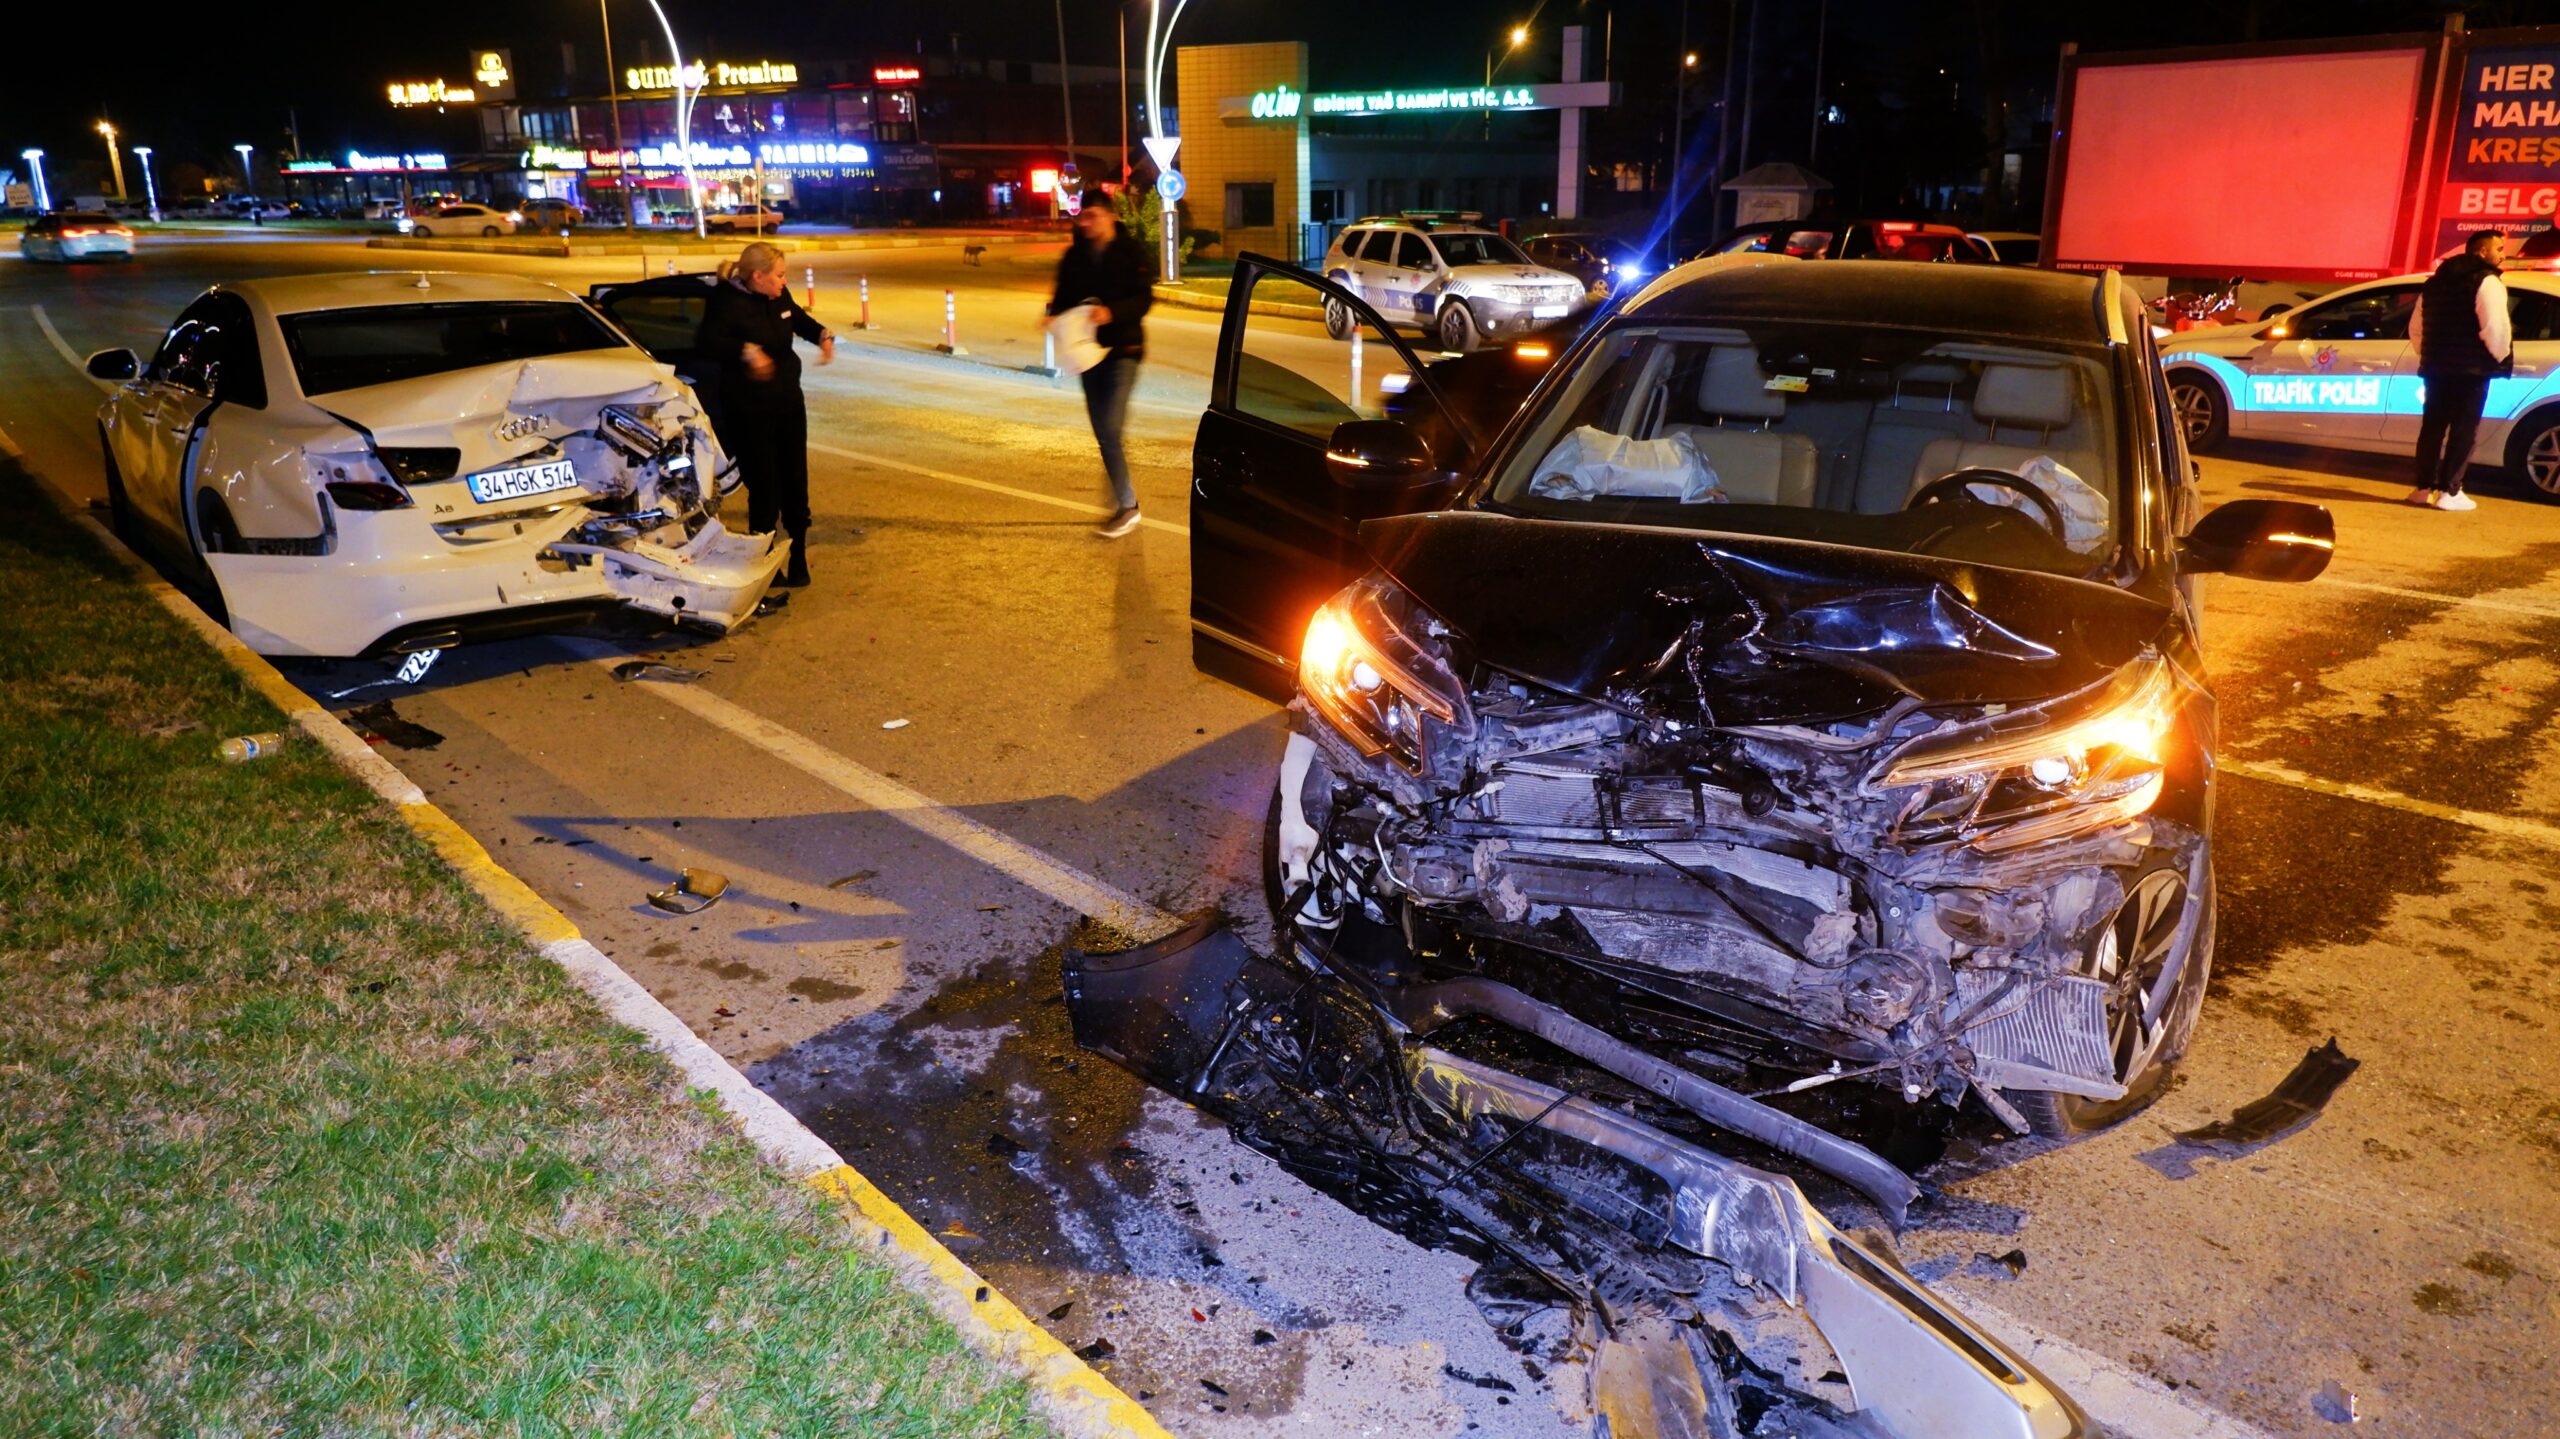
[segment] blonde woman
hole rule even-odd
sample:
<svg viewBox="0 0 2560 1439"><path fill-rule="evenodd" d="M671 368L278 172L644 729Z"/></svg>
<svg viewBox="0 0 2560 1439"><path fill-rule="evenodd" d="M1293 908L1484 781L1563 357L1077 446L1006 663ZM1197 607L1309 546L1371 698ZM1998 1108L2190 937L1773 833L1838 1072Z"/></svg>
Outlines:
<svg viewBox="0 0 2560 1439"><path fill-rule="evenodd" d="M779 249L756 241L720 270L722 283L713 288L696 338L699 355L718 366L718 430L724 446L737 461L749 496L749 532L770 533L778 524L791 536L791 554L779 585L794 587L809 584L807 536L810 523L806 414L794 337L814 343L822 365L833 361L835 337L789 297Z"/></svg>

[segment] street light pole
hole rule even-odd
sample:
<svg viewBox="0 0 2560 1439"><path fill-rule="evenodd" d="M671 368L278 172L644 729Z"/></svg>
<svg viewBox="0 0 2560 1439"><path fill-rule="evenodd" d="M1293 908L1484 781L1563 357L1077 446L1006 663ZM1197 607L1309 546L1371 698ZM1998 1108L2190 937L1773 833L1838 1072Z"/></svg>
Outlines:
<svg viewBox="0 0 2560 1439"><path fill-rule="evenodd" d="M244 195L254 199L255 185L252 164L253 145L242 143L232 147L239 155L243 169L244 181Z"/></svg>
<svg viewBox="0 0 2560 1439"><path fill-rule="evenodd" d="M1162 0L1149 0L1149 27L1145 61L1147 72L1145 95L1152 139L1165 140L1160 99L1162 64L1168 50L1171 32L1189 0L1177 0L1170 20L1162 17ZM1149 147L1160 169L1161 237L1160 277L1169 282L1179 280L1180 246L1178 203L1161 188L1161 174L1167 162L1159 147Z"/></svg>
<svg viewBox="0 0 2560 1439"><path fill-rule="evenodd" d="M676 105L677 140L681 152L689 203L696 220L697 238L707 238L707 226L693 160L693 148L690 142L690 116L693 102L686 97L686 69L672 26L658 0L648 0L659 21L669 47ZM694 86L694 96L698 99L702 85Z"/></svg>
<svg viewBox="0 0 2560 1439"><path fill-rule="evenodd" d="M31 148L21 151L22 158L28 161L31 167L35 202L38 213L46 213L51 211L50 197L43 170L44 150L37 148Z"/></svg>
<svg viewBox="0 0 2560 1439"><path fill-rule="evenodd" d="M600 19L603 25L604 45L616 170L624 207L626 235L634 232L635 218L632 202L630 168L625 162L626 153L619 106L619 75L613 56L607 0L598 0Z"/></svg>
<svg viewBox="0 0 2560 1439"><path fill-rule="evenodd" d="M95 128L103 136L111 162L116 197L120 202L129 199L121 164L121 153L116 142L117 131L110 121L101 120Z"/></svg>
<svg viewBox="0 0 2560 1439"><path fill-rule="evenodd" d="M156 195L156 189L151 168L151 159L154 149L149 146L137 146L132 148L138 158L145 185L149 216L154 224L160 223L162 218Z"/></svg>

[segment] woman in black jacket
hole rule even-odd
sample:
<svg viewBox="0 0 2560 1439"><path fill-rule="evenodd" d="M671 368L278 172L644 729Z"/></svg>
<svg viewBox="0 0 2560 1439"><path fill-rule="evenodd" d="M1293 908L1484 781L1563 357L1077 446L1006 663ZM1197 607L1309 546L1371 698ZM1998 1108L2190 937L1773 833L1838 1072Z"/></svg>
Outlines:
<svg viewBox="0 0 2560 1439"><path fill-rule="evenodd" d="M810 523L805 402L799 383L801 364L792 346L795 336L817 345L821 365L834 358L834 336L789 297L779 250L759 241L745 246L737 260L721 268L722 282L713 288L697 336L698 354L719 366L720 438L738 463L748 494L750 533L769 533L778 524L791 535L791 553L781 586L807 585L807 534Z"/></svg>

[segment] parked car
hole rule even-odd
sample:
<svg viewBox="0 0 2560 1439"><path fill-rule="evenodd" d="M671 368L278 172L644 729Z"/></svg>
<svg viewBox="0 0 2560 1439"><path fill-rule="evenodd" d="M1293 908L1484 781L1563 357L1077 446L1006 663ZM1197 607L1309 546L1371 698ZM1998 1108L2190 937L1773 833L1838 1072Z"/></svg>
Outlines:
<svg viewBox="0 0 2560 1439"><path fill-rule="evenodd" d="M1597 232L1551 232L1525 241L1522 247L1532 261L1546 268L1573 275L1594 292L1604 294L1658 272L1661 267L1638 243Z"/></svg>
<svg viewBox="0 0 2560 1439"><path fill-rule="evenodd" d="M732 234L744 232L773 233L782 228L788 219L782 212L767 206L743 205L713 207L706 211L703 220L704 229L710 233Z"/></svg>
<svg viewBox="0 0 2560 1439"><path fill-rule="evenodd" d="M115 217L104 213L59 212L32 218L21 231L20 248L25 260L61 263L92 259L132 260L135 255L135 232Z"/></svg>
<svg viewBox="0 0 2560 1439"><path fill-rule="evenodd" d="M1574 276L1536 264L1512 242L1468 217L1446 220L1435 217L1401 216L1364 219L1345 229L1334 240L1322 262L1323 274L1398 324L1424 331L1446 350L1464 353L1488 337L1514 337L1569 315L1589 301L1585 285ZM1327 332L1338 340L1349 338L1356 326L1345 309L1326 309Z"/></svg>
<svg viewBox="0 0 2560 1439"><path fill-rule="evenodd" d="M285 219L292 215L292 207L285 201L252 196L236 196L225 199L221 204L219 213L225 217L246 220Z"/></svg>
<svg viewBox="0 0 2560 1439"><path fill-rule="evenodd" d="M404 204L396 199L377 199L365 200L359 208L358 217L370 221L400 220L405 214Z"/></svg>
<svg viewBox="0 0 2560 1439"><path fill-rule="evenodd" d="M2235 436L2388 454L2408 454L2415 441L2423 408L2423 382L2407 330L2426 276L2413 274L2346 287L2267 320L2184 331L2160 341L2176 414L2190 449L2207 453ZM2513 373L2492 381L2471 462L2504 467L2543 498L2560 500L2560 273L2512 269L2504 275L2513 341Z"/></svg>
<svg viewBox="0 0 2560 1439"><path fill-rule="evenodd" d="M2041 235L2023 232L1979 231L1970 233L1970 238L1983 246L1993 264L2036 266L2041 260Z"/></svg>
<svg viewBox="0 0 2560 1439"><path fill-rule="evenodd" d="M463 202L443 205L404 222L405 232L415 237L452 236L494 237L516 233L523 222L522 213L514 211L500 211L478 203Z"/></svg>
<svg viewBox="0 0 2560 1439"><path fill-rule="evenodd" d="M587 223L587 211L573 201L554 197L538 197L523 201L514 208L522 217L525 225L548 231L564 229Z"/></svg>
<svg viewBox="0 0 2560 1439"><path fill-rule="evenodd" d="M1956 226L1915 221L1876 219L1842 220L1811 220L1763 222L1738 228L1704 253L1709 255L1754 252L1782 253L1801 259L1869 259L1899 261L1989 263L1993 258L1989 248Z"/></svg>
<svg viewBox="0 0 2560 1439"><path fill-rule="evenodd" d="M111 517L121 535L170 554L180 572L215 590L233 631L262 654L338 657L437 647L469 638L544 628L621 607L720 632L746 620L786 556L764 536L731 535L716 515L733 470L685 386L580 300L549 284L503 276L372 272L246 281L209 290L182 312L147 362L128 349L92 354L88 373L118 387L98 412Z"/></svg>

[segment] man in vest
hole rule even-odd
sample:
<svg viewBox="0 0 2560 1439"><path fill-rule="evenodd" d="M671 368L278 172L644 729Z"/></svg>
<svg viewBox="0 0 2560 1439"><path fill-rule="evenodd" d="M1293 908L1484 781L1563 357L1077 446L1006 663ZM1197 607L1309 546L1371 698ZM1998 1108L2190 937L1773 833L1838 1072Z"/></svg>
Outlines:
<svg viewBox="0 0 2560 1439"><path fill-rule="evenodd" d="M2492 378L2512 372L2510 321L2505 288L2497 276L2505 255L2506 236L2494 229L2472 234L2463 252L2446 260L2426 282L2410 322L2410 338L2417 349L2425 397L2415 457L2417 485L2406 498L2407 503L2451 511L2470 511L2478 507L2462 490Z"/></svg>

